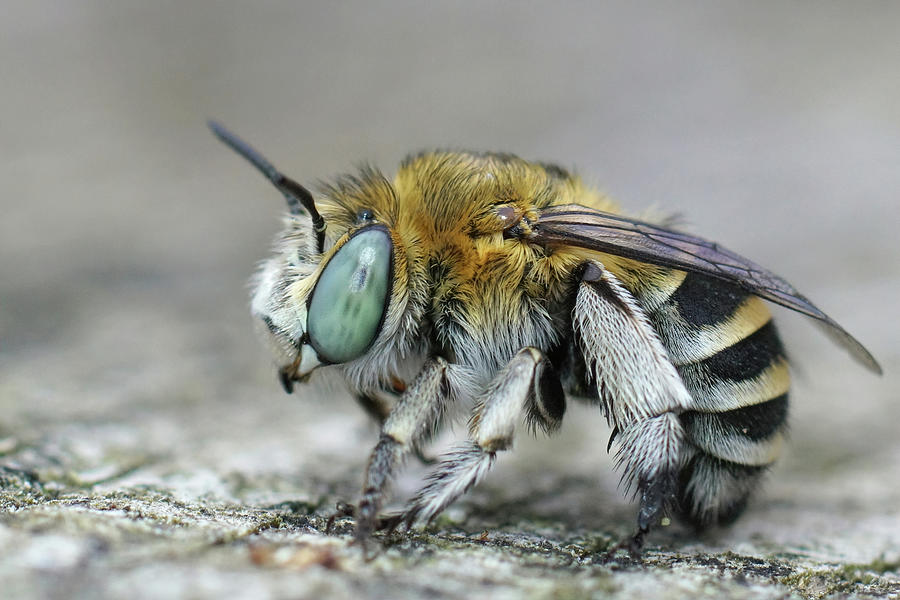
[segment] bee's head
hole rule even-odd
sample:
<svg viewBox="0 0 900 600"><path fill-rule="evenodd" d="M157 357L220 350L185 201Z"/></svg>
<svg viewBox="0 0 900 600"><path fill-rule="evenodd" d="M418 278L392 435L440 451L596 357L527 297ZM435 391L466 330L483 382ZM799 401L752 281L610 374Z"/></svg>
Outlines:
<svg viewBox="0 0 900 600"><path fill-rule="evenodd" d="M408 355L416 339L412 332L420 320L419 302L410 303L409 267L414 244L403 240L390 224L377 218L394 212L396 198L391 184L373 170L364 170L360 177L351 177L326 190L325 217L320 214L310 191L282 174L257 151L222 126L211 121L210 126L216 136L258 168L286 196L289 212L285 228L278 241L276 255L264 263L255 280L252 312L265 327L264 332L275 352L281 383L291 393L294 381L304 381L315 368L324 365L342 365L351 385L361 390L384 384L395 374L398 357ZM326 218L329 237L334 242L325 250Z"/></svg>
<svg viewBox="0 0 900 600"><path fill-rule="evenodd" d="M389 231L384 225L374 224L359 228L343 236L323 255L320 263L308 269L287 263L284 252L266 262L258 280L253 302L253 311L263 324L275 350L282 384L290 393L294 381L303 381L318 366L350 363L362 357L371 349L383 327L391 302L393 282L394 248ZM291 254L298 255L295 244Z"/></svg>
<svg viewBox="0 0 900 600"><path fill-rule="evenodd" d="M397 248L390 229L384 224L372 221L353 228L342 235L322 254L306 251L313 244L309 220L288 217L288 227L280 237L279 252L265 263L256 280L252 311L265 326L265 333L275 351L282 385L290 392L294 381L304 381L315 368L325 365L348 365L387 349L392 334L398 327L397 311L402 312L406 296L404 290L398 288L394 271Z"/></svg>

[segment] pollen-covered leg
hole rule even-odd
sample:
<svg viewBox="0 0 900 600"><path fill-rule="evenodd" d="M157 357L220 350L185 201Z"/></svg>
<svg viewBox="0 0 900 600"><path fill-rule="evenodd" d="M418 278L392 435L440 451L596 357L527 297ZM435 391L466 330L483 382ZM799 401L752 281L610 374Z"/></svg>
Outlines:
<svg viewBox="0 0 900 600"><path fill-rule="evenodd" d="M470 439L446 455L429 478L429 482L410 502L402 518L409 527L417 520L430 521L460 496L482 480L494 462L497 452L511 448L517 422L524 417L528 425L550 433L558 428L565 410L565 397L557 375L545 357L535 348L525 348L517 353L502 371L497 374L483 395L470 421Z"/></svg>
<svg viewBox="0 0 900 600"><path fill-rule="evenodd" d="M683 461L684 430L678 416L693 401L660 340L639 304L615 276L597 262L587 263L577 294L574 313L574 328L589 372L596 384L605 413L618 432L617 462L625 489L636 492L640 499L637 534L628 546L634 551L640 548L644 536L674 502L677 486L677 477Z"/></svg>
<svg viewBox="0 0 900 600"><path fill-rule="evenodd" d="M362 494L356 512L357 525L356 538L362 541L368 538L376 528L377 515L395 469L423 438L427 437L439 419L450 394L446 372L448 365L443 359L437 358L428 362L394 408L383 425L380 438L371 455L366 471Z"/></svg>

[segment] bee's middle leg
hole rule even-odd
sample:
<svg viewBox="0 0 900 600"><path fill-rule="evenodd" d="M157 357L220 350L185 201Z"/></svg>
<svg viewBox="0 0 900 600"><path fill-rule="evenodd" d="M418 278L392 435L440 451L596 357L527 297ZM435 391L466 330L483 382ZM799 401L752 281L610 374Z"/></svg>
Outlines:
<svg viewBox="0 0 900 600"><path fill-rule="evenodd" d="M537 349L528 347L518 352L501 372L497 374L481 398L470 422L470 439L445 456L429 477L429 483L409 502L406 511L396 520L410 526L417 520L430 521L460 496L482 480L492 465L498 451L509 449L513 441L516 423L524 416L526 423L532 427L541 427L547 434L559 428L565 409L565 397L558 377L547 359Z"/></svg>

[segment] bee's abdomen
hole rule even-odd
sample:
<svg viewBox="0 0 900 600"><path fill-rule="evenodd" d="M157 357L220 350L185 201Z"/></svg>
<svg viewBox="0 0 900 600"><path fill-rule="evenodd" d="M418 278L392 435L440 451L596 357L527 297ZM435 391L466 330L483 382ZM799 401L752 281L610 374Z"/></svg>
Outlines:
<svg viewBox="0 0 900 600"><path fill-rule="evenodd" d="M699 275L673 272L672 277L682 277L681 283L670 295L647 306L648 315L694 401L691 408L680 415L688 439L690 460L681 473L680 504L686 517L700 526L734 519L742 511L748 496L767 467L778 458L783 440L788 406L789 377L785 352L767 308L762 300L729 283Z"/></svg>

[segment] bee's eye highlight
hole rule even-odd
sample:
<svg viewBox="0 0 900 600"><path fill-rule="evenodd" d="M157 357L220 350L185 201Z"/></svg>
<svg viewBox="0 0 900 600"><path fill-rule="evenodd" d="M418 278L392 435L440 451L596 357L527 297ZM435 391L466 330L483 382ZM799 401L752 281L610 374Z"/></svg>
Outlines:
<svg viewBox="0 0 900 600"><path fill-rule="evenodd" d="M364 224L374 220L374 213L369 209L363 209L357 212L356 219L357 224Z"/></svg>
<svg viewBox="0 0 900 600"><path fill-rule="evenodd" d="M321 360L331 363L344 363L359 357L367 351L377 335L388 305L391 278L392 246L391 239L385 227L373 226L362 229L337 250L323 270L313 291L308 309L307 330L310 342Z"/></svg>

